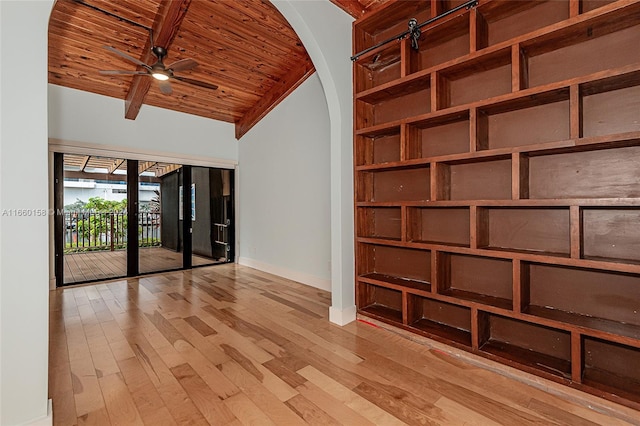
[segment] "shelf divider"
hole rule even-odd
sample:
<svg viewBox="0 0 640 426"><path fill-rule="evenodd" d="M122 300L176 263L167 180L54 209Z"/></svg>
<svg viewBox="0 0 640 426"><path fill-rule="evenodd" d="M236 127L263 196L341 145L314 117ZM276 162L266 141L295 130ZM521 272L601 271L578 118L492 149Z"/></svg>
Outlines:
<svg viewBox="0 0 640 426"><path fill-rule="evenodd" d="M529 198L529 162L528 156L517 152L512 153L512 200L519 200Z"/></svg>
<svg viewBox="0 0 640 426"><path fill-rule="evenodd" d="M410 74L410 51L409 38L404 38L406 39L401 40L400 44L401 52L400 58L401 62L400 69L401 74L401 78L405 77Z"/></svg>
<svg viewBox="0 0 640 426"><path fill-rule="evenodd" d="M574 139L581 138L583 133L582 131L583 127L582 106L582 99L580 93L579 85L574 84L570 86L570 137Z"/></svg>
<svg viewBox="0 0 640 426"><path fill-rule="evenodd" d="M530 292L528 264L524 263L518 259L513 260L513 312L520 313L524 312L529 305L529 296Z"/></svg>
<svg viewBox="0 0 640 426"><path fill-rule="evenodd" d="M488 25L482 14L481 14L476 7L470 10L470 52L473 53L484 48L488 45Z"/></svg>
<svg viewBox="0 0 640 426"><path fill-rule="evenodd" d="M524 70L521 61L526 59L521 55L520 44L516 44L512 46L512 53L511 51L512 58L512 92L517 92L522 89L526 87L523 83L524 81Z"/></svg>
<svg viewBox="0 0 640 426"><path fill-rule="evenodd" d="M572 18L577 17L580 13L580 6L581 0L569 0L569 4L570 12L569 16Z"/></svg>
<svg viewBox="0 0 640 426"><path fill-rule="evenodd" d="M409 148L411 132L407 124L404 123L400 125L400 161L406 161L410 159L409 156L410 155Z"/></svg>
<svg viewBox="0 0 640 426"><path fill-rule="evenodd" d="M581 334L576 331L571 331L571 378L572 382L577 383L582 383L582 371L583 357L582 338Z"/></svg>
<svg viewBox="0 0 640 426"><path fill-rule="evenodd" d="M408 212L408 208L405 204L404 206L401 206L401 241L403 242L407 242L408 240L409 225Z"/></svg>
<svg viewBox="0 0 640 426"><path fill-rule="evenodd" d="M579 206L575 205L570 207L570 224L571 232L570 230L571 246L571 258L576 259L580 259L582 254L582 238L581 234L582 224L582 212Z"/></svg>

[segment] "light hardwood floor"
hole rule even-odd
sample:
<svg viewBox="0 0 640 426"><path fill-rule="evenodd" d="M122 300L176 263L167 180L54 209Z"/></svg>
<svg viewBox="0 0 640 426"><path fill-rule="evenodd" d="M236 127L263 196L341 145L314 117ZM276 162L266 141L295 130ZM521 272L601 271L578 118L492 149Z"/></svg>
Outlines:
<svg viewBox="0 0 640 426"><path fill-rule="evenodd" d="M117 250L115 251L95 251L64 254L65 267L64 272L64 284L108 279L127 275L127 250ZM182 253L161 247L140 248L139 259L139 271L144 273L181 268L183 262ZM215 260L200 256L192 255L192 265L197 266L219 263Z"/></svg>
<svg viewBox="0 0 640 426"><path fill-rule="evenodd" d="M327 321L330 294L236 264L216 266L52 291L50 301L50 370L49 389L56 425L92 424L97 425L226 425L372 425L625 425L633 422L634 410L623 410L626 422L479 367L360 321L340 328Z"/></svg>

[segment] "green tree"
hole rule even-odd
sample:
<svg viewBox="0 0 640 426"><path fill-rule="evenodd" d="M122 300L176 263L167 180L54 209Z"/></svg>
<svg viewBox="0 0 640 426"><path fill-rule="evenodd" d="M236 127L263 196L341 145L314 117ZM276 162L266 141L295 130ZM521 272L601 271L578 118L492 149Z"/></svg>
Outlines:
<svg viewBox="0 0 640 426"><path fill-rule="evenodd" d="M128 221L127 215L123 215L119 216L119 220L114 225L113 234L111 228L112 214L126 212L127 200L118 201L106 200L100 197L91 197L84 206L83 220L78 221L77 233L80 237L89 241L89 245L95 244L103 236L102 240L106 243L109 238L117 236L119 240L123 240L126 232Z"/></svg>
<svg viewBox="0 0 640 426"><path fill-rule="evenodd" d="M71 204L64 206L64 210L67 212L79 212L85 210L86 210L86 205L87 203L77 198L75 202Z"/></svg>

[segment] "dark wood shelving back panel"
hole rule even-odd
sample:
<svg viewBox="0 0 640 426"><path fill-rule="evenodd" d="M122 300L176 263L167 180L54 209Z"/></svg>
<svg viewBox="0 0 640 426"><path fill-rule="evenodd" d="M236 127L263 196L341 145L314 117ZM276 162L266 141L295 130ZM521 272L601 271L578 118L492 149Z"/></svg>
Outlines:
<svg viewBox="0 0 640 426"><path fill-rule="evenodd" d="M572 44L556 50L552 50L539 55L527 57L528 67L529 88L565 80L606 70L633 64L640 62L640 52L637 48L637 44L640 37L640 27L637 26L606 34L598 37L598 27L592 28L593 36L587 36L586 40L576 44Z"/></svg>
<svg viewBox="0 0 640 426"><path fill-rule="evenodd" d="M408 87L407 91L396 96L377 102L372 103L358 102L358 106L360 113L364 120L362 127L368 127L391 122L404 118L404 114L408 112L412 115L419 115L431 112L429 83L425 80L420 84Z"/></svg>
<svg viewBox="0 0 640 426"><path fill-rule="evenodd" d="M470 151L469 135L470 133L470 124L468 114L462 118L456 117L443 123L431 123L415 124L410 127L409 152L409 157L413 159L424 158L446 155L465 153Z"/></svg>
<svg viewBox="0 0 640 426"><path fill-rule="evenodd" d="M380 202L391 201L422 201L429 200L430 196L430 170L427 166L422 168L378 171L362 173L361 178L359 201L376 201Z"/></svg>
<svg viewBox="0 0 640 426"><path fill-rule="evenodd" d="M640 263L640 209L587 208L582 211L583 245L583 254L585 258L594 258L609 259L613 261L627 261Z"/></svg>
<svg viewBox="0 0 640 426"><path fill-rule="evenodd" d="M640 158L640 146L634 146L612 149L567 153L552 155L532 156L529 160L529 197L533 199L583 198L635 198L640 197L640 167L638 167L638 158Z"/></svg>
<svg viewBox="0 0 640 426"><path fill-rule="evenodd" d="M373 46L387 39L394 37L407 30L409 19L416 18L420 24L430 18L432 13L429 1L411 1L409 2L398 2L394 4L389 4L377 14L369 19L354 26L353 36L354 38L354 53L356 53Z"/></svg>
<svg viewBox="0 0 640 426"><path fill-rule="evenodd" d="M409 325L432 335L452 340L467 346L471 346L471 310L468 308L437 301L414 295L409 295L408 304L408 319Z"/></svg>
<svg viewBox="0 0 640 426"><path fill-rule="evenodd" d="M582 132L584 137L589 137L640 131L640 84L636 86L598 93L582 97L582 118L583 128Z"/></svg>
<svg viewBox="0 0 640 426"><path fill-rule="evenodd" d="M549 308L579 315L603 319L640 326L640 313L637 309L640 305L640 277L635 275L596 270L537 264L530 264L527 284L530 289L529 300L531 305Z"/></svg>
<svg viewBox="0 0 640 426"><path fill-rule="evenodd" d="M484 227L479 230L479 240L483 247L497 249L530 251L545 254L560 254L569 256L571 247L570 232L570 213L568 208L563 209L535 208L487 208L481 210L480 214Z"/></svg>
<svg viewBox="0 0 640 426"><path fill-rule="evenodd" d="M480 326L484 333L481 339L481 350L506 358L518 363L536 368L543 368L548 373L569 377L571 373L571 336L569 332L559 330L501 316L489 314L484 314L480 316L483 322Z"/></svg>
<svg viewBox="0 0 640 426"><path fill-rule="evenodd" d="M470 243L470 208L410 208L407 227L409 241L420 242L428 242L468 247Z"/></svg>
<svg viewBox="0 0 640 426"><path fill-rule="evenodd" d="M449 253L438 253L438 291L444 294L464 292L476 295L508 300L512 300L512 262L508 260Z"/></svg>
<svg viewBox="0 0 640 426"><path fill-rule="evenodd" d="M580 13L586 13L604 6L615 2L617 0L580 0Z"/></svg>
<svg viewBox="0 0 640 426"><path fill-rule="evenodd" d="M411 249L399 247L381 245L365 244L360 244L359 248L362 261L359 265L358 275L378 274L418 281L431 282L431 252L426 250Z"/></svg>
<svg viewBox="0 0 640 426"><path fill-rule="evenodd" d="M479 7L480 21L480 37L479 48L491 46L562 21L569 18L569 0L556 0L542 1L538 0L528 1L517 1L507 0L487 3Z"/></svg>
<svg viewBox="0 0 640 426"><path fill-rule="evenodd" d="M443 86L439 89L445 94L439 103L444 107L452 107L506 94L511 92L512 86L511 51L503 51L489 56L469 65L455 67L441 72L439 82Z"/></svg>
<svg viewBox="0 0 640 426"><path fill-rule="evenodd" d="M382 135L370 136L357 136L357 140L358 148L356 153L357 165L367 165L380 164L390 162L400 161L401 147L399 128L397 132Z"/></svg>
<svg viewBox="0 0 640 426"><path fill-rule="evenodd" d="M368 312L388 320L402 321L402 292L371 284L361 283L358 287L358 292L357 296L359 307Z"/></svg>
<svg viewBox="0 0 640 426"><path fill-rule="evenodd" d="M448 171L444 170L441 184L443 191L449 194L448 199L455 200L507 200L511 199L511 190L512 186L511 179L512 167L510 159L501 159L497 160L468 163L457 163L447 165Z"/></svg>
<svg viewBox="0 0 640 426"><path fill-rule="evenodd" d="M402 235L402 226L401 209L398 207L392 207L364 208L362 207L357 209L358 217L358 236L360 237L389 239L394 240L400 240Z"/></svg>
<svg viewBox="0 0 640 426"><path fill-rule="evenodd" d="M565 100L558 101L510 111L495 113L490 109L480 111L477 125L478 133L478 149L494 149L523 146L556 141L566 140L570 138L570 109L569 94L567 90Z"/></svg>
<svg viewBox="0 0 640 426"><path fill-rule="evenodd" d="M359 92L373 88L392 81L401 77L401 48L399 43L395 43L382 51L372 58L368 57L356 63L356 91Z"/></svg>
<svg viewBox="0 0 640 426"><path fill-rule="evenodd" d="M640 349L588 337L583 339L583 352L585 353L583 383L609 391L613 390L617 391L622 390L627 398L640 402L640 368L636 368L640 363Z"/></svg>
<svg viewBox="0 0 640 426"><path fill-rule="evenodd" d="M413 73L433 67L463 56L469 54L470 50L469 35L469 18L467 13L447 22L430 30L423 31L419 41L419 51L411 50L409 60L410 72Z"/></svg>

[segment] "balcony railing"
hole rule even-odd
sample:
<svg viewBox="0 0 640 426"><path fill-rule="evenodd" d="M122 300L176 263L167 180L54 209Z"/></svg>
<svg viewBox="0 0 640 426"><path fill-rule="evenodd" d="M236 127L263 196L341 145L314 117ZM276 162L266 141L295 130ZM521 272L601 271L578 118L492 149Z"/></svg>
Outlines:
<svg viewBox="0 0 640 426"><path fill-rule="evenodd" d="M127 242L127 236L128 216L126 212L65 212L65 253L84 251L112 251L126 248ZM138 242L140 247L161 246L161 213L140 212L138 216Z"/></svg>

